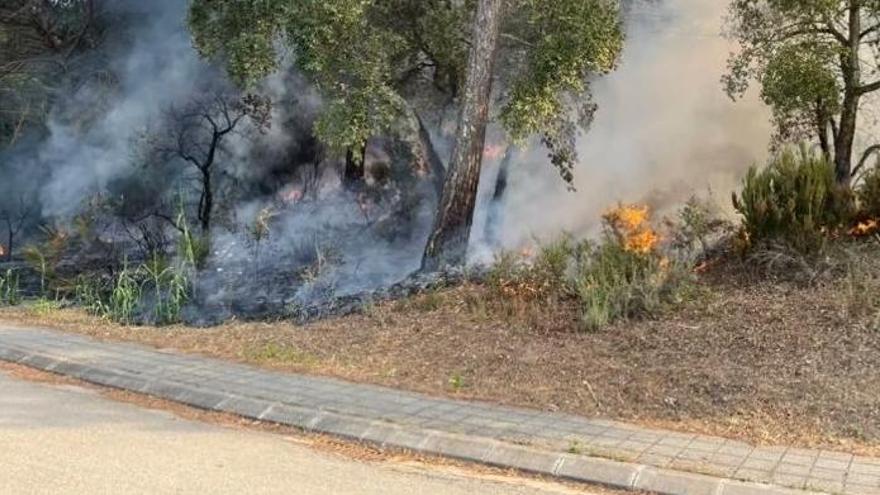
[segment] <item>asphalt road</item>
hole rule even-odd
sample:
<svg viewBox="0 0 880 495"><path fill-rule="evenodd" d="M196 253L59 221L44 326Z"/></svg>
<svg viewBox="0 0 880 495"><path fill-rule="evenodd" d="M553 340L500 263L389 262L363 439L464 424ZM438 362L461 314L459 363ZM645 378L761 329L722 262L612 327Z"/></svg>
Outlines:
<svg viewBox="0 0 880 495"><path fill-rule="evenodd" d="M187 494L404 495L468 495L489 494L522 495L554 495L584 493L559 485L529 480L488 478L468 471L458 473L436 466L364 462L321 451L277 434L219 426L182 419L168 412L141 408L132 404L112 401L89 389L22 381L0 372L0 494L91 494Z"/></svg>

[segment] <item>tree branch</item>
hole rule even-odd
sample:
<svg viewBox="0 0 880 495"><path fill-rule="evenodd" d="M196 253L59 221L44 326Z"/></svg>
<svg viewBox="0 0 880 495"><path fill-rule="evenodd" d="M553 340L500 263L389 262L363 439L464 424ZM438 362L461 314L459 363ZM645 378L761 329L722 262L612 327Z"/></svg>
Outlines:
<svg viewBox="0 0 880 495"><path fill-rule="evenodd" d="M874 154L880 151L880 144L876 144L871 146L864 151L862 156L857 166L853 170L851 176L855 178L862 169L866 163L869 158Z"/></svg>

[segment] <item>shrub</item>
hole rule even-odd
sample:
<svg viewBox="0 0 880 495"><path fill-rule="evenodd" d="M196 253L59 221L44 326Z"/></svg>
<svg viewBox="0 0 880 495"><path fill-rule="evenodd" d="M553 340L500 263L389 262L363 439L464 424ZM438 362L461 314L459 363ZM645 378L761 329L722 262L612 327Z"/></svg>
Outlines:
<svg viewBox="0 0 880 495"><path fill-rule="evenodd" d="M679 301L682 289L686 287L691 273L687 264L661 252L658 235L650 226L647 207L621 206L604 215L605 230L600 242L576 241L570 235L540 247L530 262L509 252L499 256L488 275L488 283L504 297L529 298L542 304L565 299L575 301L580 308L584 329L594 330L620 319L653 315L668 304Z"/></svg>
<svg viewBox="0 0 880 495"><path fill-rule="evenodd" d="M742 230L747 249L765 243L784 243L799 252L816 252L823 246L827 234L846 225L853 215L853 201L847 189L837 185L832 167L824 157L809 152L804 146L799 151L785 150L773 159L767 167L761 170L752 166L744 180L741 194L733 197L734 208L743 216Z"/></svg>

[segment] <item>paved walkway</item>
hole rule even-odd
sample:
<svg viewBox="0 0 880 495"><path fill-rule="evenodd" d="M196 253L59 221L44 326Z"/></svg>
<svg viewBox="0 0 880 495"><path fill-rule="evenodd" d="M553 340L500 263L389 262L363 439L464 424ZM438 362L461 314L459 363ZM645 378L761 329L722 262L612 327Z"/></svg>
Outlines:
<svg viewBox="0 0 880 495"><path fill-rule="evenodd" d="M671 494L708 494L777 493L776 486L846 494L880 494L880 460L842 453L787 447L760 447L721 438L642 428L617 422L438 398L381 387L348 383L333 379L277 373L209 358L164 352L132 344L106 343L66 333L0 326L0 358L99 384L145 393L212 410L224 411L373 443L607 485Z"/></svg>

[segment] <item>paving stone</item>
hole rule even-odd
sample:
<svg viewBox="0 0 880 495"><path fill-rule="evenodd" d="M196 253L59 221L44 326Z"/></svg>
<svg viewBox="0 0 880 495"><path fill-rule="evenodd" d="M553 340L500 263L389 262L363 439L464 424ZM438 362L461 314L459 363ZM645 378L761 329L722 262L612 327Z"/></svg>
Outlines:
<svg viewBox="0 0 880 495"><path fill-rule="evenodd" d="M716 453L711 456L709 460L712 464L716 464L727 467L738 467L743 464L746 458L743 456L732 455L726 454Z"/></svg>
<svg viewBox="0 0 880 495"><path fill-rule="evenodd" d="M522 470L536 473L549 474L553 474L560 457L558 453L544 452L534 449L500 444L496 444L491 450L485 458L485 463L503 467L511 467Z"/></svg>
<svg viewBox="0 0 880 495"><path fill-rule="evenodd" d="M785 463L781 463L775 468L775 473L790 475L803 476L807 476L811 473L812 466L808 465L794 464Z"/></svg>
<svg viewBox="0 0 880 495"><path fill-rule="evenodd" d="M880 475L872 474L865 474L853 471L849 471L846 476L846 483L853 483L863 485L867 485L876 486L880 487Z"/></svg>
<svg viewBox="0 0 880 495"><path fill-rule="evenodd" d="M724 481L719 495L783 495L802 494L803 492L764 484L730 481Z"/></svg>
<svg viewBox="0 0 880 495"><path fill-rule="evenodd" d="M272 403L263 400L240 397L231 397L218 404L217 408L227 412L233 413L251 419L259 419L261 415L269 409Z"/></svg>
<svg viewBox="0 0 880 495"><path fill-rule="evenodd" d="M306 430L312 430L314 425L323 413L319 411L309 409L294 407L283 404L273 404L257 415L257 419L300 428Z"/></svg>
<svg viewBox="0 0 880 495"><path fill-rule="evenodd" d="M826 480L839 481L843 482L846 475L846 470L833 470L818 468L814 467L811 471L809 475L810 478L822 479Z"/></svg>
<svg viewBox="0 0 880 495"><path fill-rule="evenodd" d="M803 476L781 473L773 473L772 482L774 484L795 488L803 488L807 479L807 476Z"/></svg>
<svg viewBox="0 0 880 495"><path fill-rule="evenodd" d="M804 466L812 466L816 460L816 456L811 457L807 456L791 454L787 454L783 456L782 461L783 464L795 465Z"/></svg>
<svg viewBox="0 0 880 495"><path fill-rule="evenodd" d="M844 490L844 483L841 481L834 481L822 479L817 479L809 478L804 485L805 490L832 493L842 493Z"/></svg>
<svg viewBox="0 0 880 495"><path fill-rule="evenodd" d="M777 460L770 460L750 457L744 460L740 467L744 469L758 470L771 471L778 465L779 461Z"/></svg>
<svg viewBox="0 0 880 495"><path fill-rule="evenodd" d="M371 421L362 419L331 414L327 414L319 417L317 421L311 428L317 431L355 440L362 440L372 425Z"/></svg>
<svg viewBox="0 0 880 495"><path fill-rule="evenodd" d="M566 478L575 480L601 484L615 487L632 488L637 475L642 468L635 465L591 457L575 456L568 455L563 457L562 461L557 470L557 475Z"/></svg>
<svg viewBox="0 0 880 495"><path fill-rule="evenodd" d="M846 483L844 487L843 493L854 495L876 495L880 494L880 487L873 485L864 485L853 483Z"/></svg>
<svg viewBox="0 0 880 495"><path fill-rule="evenodd" d="M423 447L423 451L433 453L464 460L480 462L484 460L495 446L494 442L479 438L473 438L461 437L442 433L438 433L429 437Z"/></svg>
<svg viewBox="0 0 880 495"><path fill-rule="evenodd" d="M672 495L716 495L720 488L720 480L707 476L653 468L646 468L639 473L634 485L635 489Z"/></svg>
<svg viewBox="0 0 880 495"><path fill-rule="evenodd" d="M745 468L739 468L733 473L733 478L751 481L768 482L772 479L772 474L770 470L764 470Z"/></svg>
<svg viewBox="0 0 880 495"><path fill-rule="evenodd" d="M668 436L661 439L656 445L663 446L682 447L687 447L693 440L695 436L685 436L681 437L673 436Z"/></svg>

